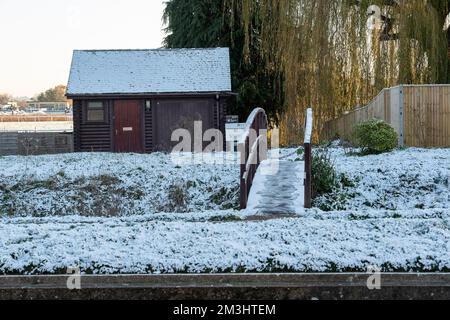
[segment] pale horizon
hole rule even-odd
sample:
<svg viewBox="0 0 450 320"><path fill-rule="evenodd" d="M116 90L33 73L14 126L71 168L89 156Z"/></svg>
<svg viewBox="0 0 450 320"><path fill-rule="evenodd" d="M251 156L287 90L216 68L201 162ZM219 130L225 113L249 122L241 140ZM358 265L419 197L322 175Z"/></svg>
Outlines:
<svg viewBox="0 0 450 320"><path fill-rule="evenodd" d="M161 47L164 35L162 18L165 0L117 0L113 1L101 0L71 0L67 1L49 0L36 1L28 0L0 0L0 12L4 13L0 21L0 31L3 37L3 48L0 52L0 93L7 93L17 97L32 97L50 88L61 84L66 85L68 79L73 50L118 49L152 49Z"/></svg>

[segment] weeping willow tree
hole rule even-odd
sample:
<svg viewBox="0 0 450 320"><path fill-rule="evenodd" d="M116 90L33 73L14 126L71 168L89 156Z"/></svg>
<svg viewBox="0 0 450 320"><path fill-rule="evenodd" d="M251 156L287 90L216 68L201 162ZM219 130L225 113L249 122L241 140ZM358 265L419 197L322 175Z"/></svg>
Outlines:
<svg viewBox="0 0 450 320"><path fill-rule="evenodd" d="M282 144L297 144L301 138L304 118L304 110L309 106L314 106L316 118L316 128L320 128L324 122L358 106L367 104L381 89L400 84L445 83L449 80L448 66L449 62L447 33L443 31L444 20L448 13L449 1L435 0L299 0L227 0L228 7L242 11L241 22L247 33L244 56L248 56L248 49L253 41L259 41L262 55L267 62L268 67L283 73L286 110L280 117L282 121L281 128ZM254 36L256 27L258 38Z"/></svg>

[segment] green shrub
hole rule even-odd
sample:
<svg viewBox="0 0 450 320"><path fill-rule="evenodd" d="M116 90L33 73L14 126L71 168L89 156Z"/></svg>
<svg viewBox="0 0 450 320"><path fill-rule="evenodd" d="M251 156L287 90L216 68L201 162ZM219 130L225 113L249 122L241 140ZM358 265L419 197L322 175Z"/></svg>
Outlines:
<svg viewBox="0 0 450 320"><path fill-rule="evenodd" d="M363 154L379 154L392 151L397 147L398 143L398 136L394 129L388 124L383 121L374 119L359 124L355 126L353 130L353 134L355 141L363 150Z"/></svg>
<svg viewBox="0 0 450 320"><path fill-rule="evenodd" d="M315 198L324 194L331 193L334 189L338 187L338 176L335 169L334 165L331 159L329 154L324 150L318 150L312 153L312 197Z"/></svg>
<svg viewBox="0 0 450 320"><path fill-rule="evenodd" d="M184 210L186 206L187 202L188 194L187 196L187 191L183 186L176 184L171 184L168 189L168 194L169 206L173 212L173 210Z"/></svg>

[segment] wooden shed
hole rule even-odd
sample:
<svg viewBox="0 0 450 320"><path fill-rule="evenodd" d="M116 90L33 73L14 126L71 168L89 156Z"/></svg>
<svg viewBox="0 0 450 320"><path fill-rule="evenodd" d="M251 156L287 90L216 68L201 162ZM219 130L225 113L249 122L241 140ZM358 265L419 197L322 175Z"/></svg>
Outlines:
<svg viewBox="0 0 450 320"><path fill-rule="evenodd" d="M193 132L194 121L202 121L202 132L211 129L220 129L225 138L226 102L232 94L231 85L229 48L215 48L213 49L167 49L145 50L74 50L66 97L73 99L74 127L74 151L79 152L126 152L147 153L157 151L170 151L177 142L171 142L172 131L183 128Z"/></svg>

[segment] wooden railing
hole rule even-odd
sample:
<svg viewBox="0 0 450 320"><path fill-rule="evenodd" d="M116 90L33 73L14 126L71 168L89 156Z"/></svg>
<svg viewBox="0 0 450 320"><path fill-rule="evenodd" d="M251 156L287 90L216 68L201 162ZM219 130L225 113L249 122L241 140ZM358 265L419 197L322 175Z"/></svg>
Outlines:
<svg viewBox="0 0 450 320"><path fill-rule="evenodd" d="M261 162L267 159L267 131L268 125L267 116L264 110L260 108L256 108L250 115L246 123L246 131L238 146L238 149L241 155L240 164L240 205L241 209L246 209L248 201L248 196L250 192L256 172Z"/></svg>
<svg viewBox="0 0 450 320"><path fill-rule="evenodd" d="M268 125L266 113L263 109L258 108L253 111L246 123L246 131L238 146L238 149L241 155L240 169L240 205L241 209L246 209L250 192L256 172L261 162L267 159L267 129ZM304 139L305 159L305 178L304 185L305 189L304 196L304 204L305 208L312 208L312 150L313 112L310 107L307 111L305 123L305 135Z"/></svg>
<svg viewBox="0 0 450 320"><path fill-rule="evenodd" d="M304 198L305 196L304 204L305 208L312 208L312 149L311 144L312 140L313 120L313 112L311 108L308 108L305 123L305 131L304 144L305 158L304 156L305 164L305 169Z"/></svg>

